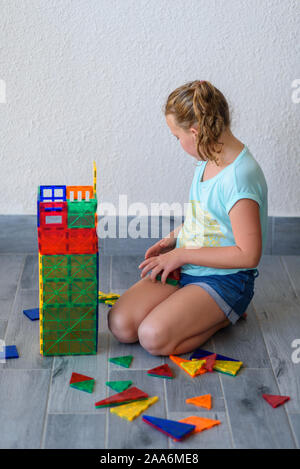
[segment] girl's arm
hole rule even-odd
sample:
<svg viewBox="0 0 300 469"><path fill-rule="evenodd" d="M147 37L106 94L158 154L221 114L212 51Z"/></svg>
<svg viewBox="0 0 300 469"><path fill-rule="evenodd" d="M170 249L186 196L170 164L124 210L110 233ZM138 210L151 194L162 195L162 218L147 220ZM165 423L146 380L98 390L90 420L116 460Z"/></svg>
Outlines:
<svg viewBox="0 0 300 469"><path fill-rule="evenodd" d="M171 232L166 236L164 237L166 238L170 238L177 239L179 233L184 223L183 223L177 227Z"/></svg>
<svg viewBox="0 0 300 469"><path fill-rule="evenodd" d="M181 229L183 225L183 223L177 227L171 232L163 238L158 242L159 246L163 247L164 248L170 248L168 247L174 248L176 244L177 239L179 232Z"/></svg>
<svg viewBox="0 0 300 469"><path fill-rule="evenodd" d="M181 265L189 263L192 264L223 269L238 268L253 268L258 265L262 252L262 240L260 219L259 206L257 202L249 199L240 199L232 208L229 213L236 245L225 247L180 248Z"/></svg>
<svg viewBox="0 0 300 469"><path fill-rule="evenodd" d="M165 237L158 241L152 246L149 247L145 253L145 259L151 258L151 257L160 255L164 252L168 251L175 248L176 244L176 239L180 230L182 226L183 225L181 225L177 227Z"/></svg>

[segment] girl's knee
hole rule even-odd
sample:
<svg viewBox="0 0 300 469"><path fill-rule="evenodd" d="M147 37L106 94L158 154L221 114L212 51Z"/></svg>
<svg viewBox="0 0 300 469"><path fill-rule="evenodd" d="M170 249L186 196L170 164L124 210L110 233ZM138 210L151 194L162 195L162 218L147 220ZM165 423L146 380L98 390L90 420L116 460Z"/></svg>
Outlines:
<svg viewBox="0 0 300 469"><path fill-rule="evenodd" d="M113 305L109 312L108 317L108 328L116 338L118 341L126 343L132 343L138 340L136 328L124 310L120 310L119 308L114 308Z"/></svg>
<svg viewBox="0 0 300 469"><path fill-rule="evenodd" d="M138 329L138 337L139 341L143 348L147 350L150 354L155 355L168 355L171 353L170 342L168 339L167 331L164 331L158 324L143 320Z"/></svg>

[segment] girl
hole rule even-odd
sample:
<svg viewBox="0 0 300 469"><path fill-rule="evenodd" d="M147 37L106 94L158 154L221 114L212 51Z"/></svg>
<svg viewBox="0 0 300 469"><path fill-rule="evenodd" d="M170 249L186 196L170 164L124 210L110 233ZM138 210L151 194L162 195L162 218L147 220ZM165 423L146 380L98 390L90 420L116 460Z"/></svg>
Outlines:
<svg viewBox="0 0 300 469"><path fill-rule="evenodd" d="M169 95L164 109L166 122L171 132L180 142L183 149L197 160L196 167L190 191L190 200L184 223L165 238L146 250L144 261L139 265L142 279L128 289L110 310L108 321L110 330L119 341L130 343L138 341L152 355L182 354L192 351L203 344L220 329L236 322L245 312L254 294L254 279L258 274L257 268L266 240L267 216L267 186L262 170L246 146L231 133L228 103L222 93L208 81L192 81L178 88ZM176 286L165 282L170 273L181 276ZM161 282L156 280L157 274L161 274Z"/></svg>

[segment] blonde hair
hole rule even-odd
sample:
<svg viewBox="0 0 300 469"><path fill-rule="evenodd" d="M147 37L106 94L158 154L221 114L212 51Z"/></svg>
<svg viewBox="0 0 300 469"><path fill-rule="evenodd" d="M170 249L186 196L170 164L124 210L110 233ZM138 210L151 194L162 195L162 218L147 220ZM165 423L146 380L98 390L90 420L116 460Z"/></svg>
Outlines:
<svg viewBox="0 0 300 469"><path fill-rule="evenodd" d="M228 104L223 94L208 81L192 81L174 90L168 97L164 109L165 116L172 114L174 117L176 125L187 131L193 126L198 130L197 139L197 152L201 160L210 160L218 162L217 154L221 152L223 143L218 141L219 137L226 128L230 126L230 117ZM220 151L215 148L219 145L221 145Z"/></svg>

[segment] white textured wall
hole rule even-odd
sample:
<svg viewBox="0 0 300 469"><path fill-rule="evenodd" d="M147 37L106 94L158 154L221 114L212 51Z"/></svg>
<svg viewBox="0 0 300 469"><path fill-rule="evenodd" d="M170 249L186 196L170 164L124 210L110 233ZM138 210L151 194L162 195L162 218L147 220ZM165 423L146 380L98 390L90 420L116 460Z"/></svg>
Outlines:
<svg viewBox="0 0 300 469"><path fill-rule="evenodd" d="M99 173L99 200L118 204L119 194L128 194L128 203L143 202L150 206L150 202L186 202L194 169L193 158L185 154L166 126L161 109L167 96L176 87L193 79L208 79L224 93L232 107L232 132L248 146L263 168L268 182L270 215L300 216L300 136L299 127L300 105L292 102L292 81L300 77L299 26L300 0L0 0L0 78L6 81L6 104L0 104L0 134L1 190L0 213L35 213L37 184L91 184L92 160L96 160Z"/></svg>

